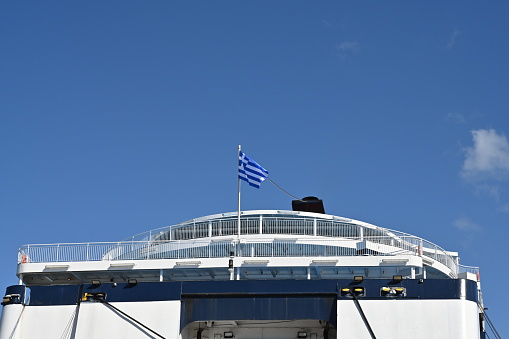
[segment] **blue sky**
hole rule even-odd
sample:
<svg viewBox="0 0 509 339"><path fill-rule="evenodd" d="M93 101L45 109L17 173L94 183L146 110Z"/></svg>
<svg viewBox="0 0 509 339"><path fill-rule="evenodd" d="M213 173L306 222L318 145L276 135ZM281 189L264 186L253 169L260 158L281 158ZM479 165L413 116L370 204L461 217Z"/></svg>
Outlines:
<svg viewBox="0 0 509 339"><path fill-rule="evenodd" d="M17 249L21 244L120 240L141 232L201 216L236 210L237 145L242 144L244 152L269 170L271 179L294 195L322 197L327 213L353 218L420 236L452 251L459 251L464 265L480 266L486 308L502 336L509 333L504 314L509 314L508 299L502 287L509 278L506 267L509 212L509 119L508 114L509 48L507 44L509 4L502 2L449 1L408 2L282 1L149 2L131 1L22 1L0 3L0 172L2 179L0 222L3 230L1 287L15 284ZM266 181L259 191L244 184L242 209L291 209L291 200Z"/></svg>

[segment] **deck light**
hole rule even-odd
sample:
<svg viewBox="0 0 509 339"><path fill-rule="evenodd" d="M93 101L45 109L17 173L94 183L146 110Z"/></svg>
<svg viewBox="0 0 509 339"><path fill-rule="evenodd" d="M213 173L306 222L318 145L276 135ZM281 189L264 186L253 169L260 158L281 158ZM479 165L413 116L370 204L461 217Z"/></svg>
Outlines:
<svg viewBox="0 0 509 339"><path fill-rule="evenodd" d="M344 287L342 288L341 289L341 296L351 297L352 295L352 290L348 287Z"/></svg>
<svg viewBox="0 0 509 339"><path fill-rule="evenodd" d="M98 280L93 280L92 279L91 284L97 286L101 285L101 282Z"/></svg>
<svg viewBox="0 0 509 339"><path fill-rule="evenodd" d="M312 263L315 264L331 265L335 265L339 262L338 261L337 259L325 259L319 260L321 259L315 259L317 260L312 260Z"/></svg>
<svg viewBox="0 0 509 339"><path fill-rule="evenodd" d="M120 263L112 263L110 264L110 268L133 268L135 265L135 263L127 262L122 263L122 262Z"/></svg>
<svg viewBox="0 0 509 339"><path fill-rule="evenodd" d="M228 332L224 332L223 334L224 338L234 338L234 336L233 332L229 331Z"/></svg>
<svg viewBox="0 0 509 339"><path fill-rule="evenodd" d="M201 265L201 261L177 261L176 264L178 266L197 266Z"/></svg>
<svg viewBox="0 0 509 339"><path fill-rule="evenodd" d="M401 275L394 275L393 277L393 281L396 282L401 282L403 278Z"/></svg>
<svg viewBox="0 0 509 339"><path fill-rule="evenodd" d="M403 265L407 264L409 260L407 259L382 259L382 263L387 264L399 264Z"/></svg>
<svg viewBox="0 0 509 339"><path fill-rule="evenodd" d="M269 262L269 260L244 260L243 263L246 264L252 264L267 265Z"/></svg>
<svg viewBox="0 0 509 339"><path fill-rule="evenodd" d="M363 280L364 279L363 276L354 276L354 281L357 283L361 283Z"/></svg>
<svg viewBox="0 0 509 339"><path fill-rule="evenodd" d="M390 292L394 291L389 287L382 287L380 292L381 296L391 296L391 294L394 294Z"/></svg>
<svg viewBox="0 0 509 339"><path fill-rule="evenodd" d="M396 288L394 289L396 294L401 295L399 294L404 294L405 292L405 288L399 287L401 288Z"/></svg>
<svg viewBox="0 0 509 339"><path fill-rule="evenodd" d="M365 291L364 287L357 287L356 289L355 287L353 291L354 295L359 296L365 296Z"/></svg>
<svg viewBox="0 0 509 339"><path fill-rule="evenodd" d="M307 332L301 331L303 332L298 332L297 334L297 338L307 338Z"/></svg>
<svg viewBox="0 0 509 339"><path fill-rule="evenodd" d="M59 264L55 264L57 265L45 265L45 269L52 270L67 270L69 267L69 265Z"/></svg>

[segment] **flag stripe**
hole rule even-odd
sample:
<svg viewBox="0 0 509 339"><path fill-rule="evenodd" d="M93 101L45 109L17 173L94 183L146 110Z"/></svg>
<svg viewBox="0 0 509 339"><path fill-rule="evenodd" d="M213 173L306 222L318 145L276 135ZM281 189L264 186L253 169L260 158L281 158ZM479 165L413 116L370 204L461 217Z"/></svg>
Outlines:
<svg viewBox="0 0 509 339"><path fill-rule="evenodd" d="M266 179L268 175L268 171L261 166L242 152L239 150L239 175L238 173L239 178L249 183L249 185L258 188L260 188L261 183Z"/></svg>

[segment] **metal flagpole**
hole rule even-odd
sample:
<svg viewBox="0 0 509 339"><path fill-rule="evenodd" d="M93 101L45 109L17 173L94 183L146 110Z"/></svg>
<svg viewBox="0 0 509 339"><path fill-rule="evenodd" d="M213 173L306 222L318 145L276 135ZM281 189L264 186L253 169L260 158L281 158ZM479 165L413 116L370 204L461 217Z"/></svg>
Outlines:
<svg viewBox="0 0 509 339"><path fill-rule="evenodd" d="M240 177L241 176L237 175L238 179L238 211L237 220L238 224L237 226L238 230L237 231L238 241L240 244L240 239L241 229L240 222L241 202L241 182ZM239 145L238 148L237 159L237 161L238 163L240 158L239 158L241 150L241 145ZM238 168L237 173L239 170Z"/></svg>

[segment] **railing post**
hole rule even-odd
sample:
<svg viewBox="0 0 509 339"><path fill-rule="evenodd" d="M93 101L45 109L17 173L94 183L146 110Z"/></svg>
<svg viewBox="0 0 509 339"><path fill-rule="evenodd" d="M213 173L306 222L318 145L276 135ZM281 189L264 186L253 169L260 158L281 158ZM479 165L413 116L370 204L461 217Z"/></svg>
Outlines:
<svg viewBox="0 0 509 339"><path fill-rule="evenodd" d="M146 259L148 260L150 256L150 242L151 244L150 239L147 243L147 247L145 248L147 248L147 252Z"/></svg>
<svg viewBox="0 0 509 339"><path fill-rule="evenodd" d="M261 214L260 213L259 222L259 234L263 234L263 218Z"/></svg>
<svg viewBox="0 0 509 339"><path fill-rule="evenodd" d="M89 247L90 243L87 243L86 257L86 261L89 261Z"/></svg>
<svg viewBox="0 0 509 339"><path fill-rule="evenodd" d="M57 248L56 261L57 263L59 260L60 244L57 244Z"/></svg>
<svg viewBox="0 0 509 339"><path fill-rule="evenodd" d="M318 219L314 218L313 223L313 236L317 236L317 220Z"/></svg>

